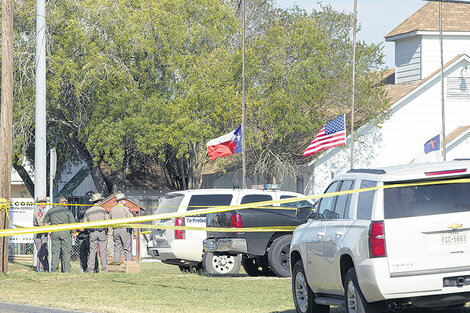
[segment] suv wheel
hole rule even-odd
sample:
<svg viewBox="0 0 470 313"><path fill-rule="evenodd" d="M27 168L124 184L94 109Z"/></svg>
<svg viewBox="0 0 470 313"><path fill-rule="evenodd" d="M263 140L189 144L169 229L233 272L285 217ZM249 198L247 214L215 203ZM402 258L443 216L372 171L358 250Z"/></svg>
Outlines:
<svg viewBox="0 0 470 313"><path fill-rule="evenodd" d="M279 277L290 277L290 271L289 254L290 246L292 239L292 235L285 235L275 239L271 245L268 254L268 258L269 264L273 272Z"/></svg>
<svg viewBox="0 0 470 313"><path fill-rule="evenodd" d="M345 280L345 297L346 313L377 313L381 312L379 303L367 303L358 284L356 273L354 268L350 268L347 272Z"/></svg>
<svg viewBox="0 0 470 313"><path fill-rule="evenodd" d="M205 269L208 274L217 275L227 275L236 274L239 272L241 265L241 254L235 256L231 255L216 255L211 252L205 252L203 259L203 265Z"/></svg>
<svg viewBox="0 0 470 313"><path fill-rule="evenodd" d="M293 298L296 310L299 313L327 313L330 311L330 307L327 305L320 305L315 302L315 296L308 284L306 279L305 272L303 266L302 260L298 260L294 266L292 272L292 286Z"/></svg>
<svg viewBox="0 0 470 313"><path fill-rule="evenodd" d="M274 274L269 267L267 256L258 256L253 258L249 258L245 256L243 256L242 261L242 265L249 276L273 276Z"/></svg>

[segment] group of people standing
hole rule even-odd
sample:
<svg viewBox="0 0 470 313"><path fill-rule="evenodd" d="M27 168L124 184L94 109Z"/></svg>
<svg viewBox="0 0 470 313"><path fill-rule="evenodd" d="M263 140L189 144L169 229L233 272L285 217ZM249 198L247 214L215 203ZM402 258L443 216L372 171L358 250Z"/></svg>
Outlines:
<svg viewBox="0 0 470 313"><path fill-rule="evenodd" d="M80 247L81 261L82 268L91 273L98 272L98 264L96 264L98 249L101 263L101 271L106 271L107 263L107 250L108 236L113 235L114 249L113 261L119 262L123 253L127 262L132 258L131 252L132 236L131 229L123 228L111 228L101 227L95 228L80 229L81 234L86 234L82 239L85 248ZM59 267L59 262L61 262L61 272L70 272L71 268L72 238L76 239L75 231L68 230L45 233L35 234L34 240L37 250L38 265L36 270L39 272L46 271L57 272ZM45 213L47 198L43 197L39 197L36 201L37 207L34 213L33 222L33 226L43 226L76 223L72 213L67 206L67 199L63 197L59 199L59 205L54 206ZM117 205L112 208L108 214L102 206L102 202L104 199L101 194L95 193L89 201L94 205L87 209L83 217L83 222L103 221L110 219L128 218L133 216L126 204L126 196L121 193L116 195ZM51 243L51 268L49 269L47 244L49 236ZM83 256L86 258L86 268L84 263Z"/></svg>

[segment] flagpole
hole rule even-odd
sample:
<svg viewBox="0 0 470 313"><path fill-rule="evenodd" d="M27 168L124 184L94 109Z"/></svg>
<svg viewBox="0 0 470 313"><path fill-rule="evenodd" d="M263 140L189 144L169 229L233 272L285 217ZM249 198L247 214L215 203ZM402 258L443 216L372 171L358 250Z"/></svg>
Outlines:
<svg viewBox="0 0 470 313"><path fill-rule="evenodd" d="M357 6L357 0L354 0L353 24L353 50L352 73L352 94L351 117L351 137L350 142L351 146L350 151L350 169L354 168L353 167L354 147L354 118L355 96L354 98L355 90L355 60L356 40L356 36L357 28L356 30Z"/></svg>
<svg viewBox="0 0 470 313"><path fill-rule="evenodd" d="M443 44L442 21L442 14L441 10L442 4L443 3L439 2L439 30L440 50L440 54L441 70L440 68L441 76L441 103L442 125L442 151L443 161L446 161L446 148L445 127L445 112L444 91L444 87L443 64Z"/></svg>
<svg viewBox="0 0 470 313"><path fill-rule="evenodd" d="M242 188L246 188L246 164L245 131L245 29L246 25L245 18L245 0L241 0L242 2L242 130L242 170Z"/></svg>

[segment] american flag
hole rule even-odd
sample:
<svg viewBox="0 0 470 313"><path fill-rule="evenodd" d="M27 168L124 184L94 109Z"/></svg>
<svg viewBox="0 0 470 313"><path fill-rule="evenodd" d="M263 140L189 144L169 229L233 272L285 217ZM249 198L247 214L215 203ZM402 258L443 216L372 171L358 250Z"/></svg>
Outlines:
<svg viewBox="0 0 470 313"><path fill-rule="evenodd" d="M305 157L316 153L323 150L342 145L346 143L345 116L345 114L343 114L328 122L322 127L321 131L317 134L304 152L303 156Z"/></svg>

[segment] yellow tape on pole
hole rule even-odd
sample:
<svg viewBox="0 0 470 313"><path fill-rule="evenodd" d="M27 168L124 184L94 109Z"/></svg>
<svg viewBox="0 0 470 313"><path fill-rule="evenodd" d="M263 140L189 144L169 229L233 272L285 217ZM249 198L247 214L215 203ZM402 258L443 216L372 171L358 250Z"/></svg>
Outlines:
<svg viewBox="0 0 470 313"><path fill-rule="evenodd" d="M0 198L0 212L8 210L12 202L10 200L2 198Z"/></svg>
<svg viewBox="0 0 470 313"><path fill-rule="evenodd" d="M231 206L216 207L207 209L201 209L188 211L184 213L171 213L159 214L112 220L65 224L36 227L27 227L19 229L10 229L0 230L0 237L25 234L51 232L89 228L94 228L111 227L122 224L146 222L150 221L190 216L203 215L213 213L218 213L236 210L251 209L266 207L272 205L314 199L371 191L377 190L416 186L421 186L445 184L451 184L470 183L470 178L454 179L434 181L430 181L418 183L407 183L388 185L328 193L324 194L270 201L243 204ZM234 232L240 232L240 229L235 229ZM233 231L226 229L224 231ZM145 228L142 224L142 228ZM212 230L215 228L209 228Z"/></svg>

